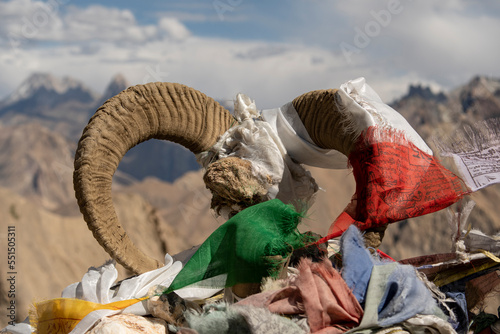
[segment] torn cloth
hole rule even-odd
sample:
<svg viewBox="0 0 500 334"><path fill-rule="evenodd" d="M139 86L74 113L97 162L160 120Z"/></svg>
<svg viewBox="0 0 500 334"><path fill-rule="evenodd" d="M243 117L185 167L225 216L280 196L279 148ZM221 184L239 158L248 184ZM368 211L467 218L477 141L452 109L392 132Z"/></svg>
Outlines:
<svg viewBox="0 0 500 334"><path fill-rule="evenodd" d="M349 160L353 168L353 172L356 182L356 191L351 203L332 225L327 233L329 238L337 237L343 233L349 225L354 224L362 230L391 223L441 210L456 202L468 192L459 178L439 163L433 156L426 153L405 138L405 134L401 132L374 127L369 127L360 138L357 147L351 154Z"/></svg>
<svg viewBox="0 0 500 334"><path fill-rule="evenodd" d="M443 156L448 156L452 157L462 177L472 191L476 191L483 188L496 183L500 183L500 118L492 118L475 123L472 125L467 125L457 130L448 138L435 141Z"/></svg>
<svg viewBox="0 0 500 334"><path fill-rule="evenodd" d="M251 305L259 307L267 307L271 312L285 315L306 314L311 333L342 333L358 324L363 314L363 310L337 271L332 267L331 262L327 260L320 263L314 263L305 258L299 265L299 275L290 286L277 291L265 292L248 297L236 305Z"/></svg>
<svg viewBox="0 0 500 334"><path fill-rule="evenodd" d="M446 318L437 305L430 292L425 285L418 277L414 268L409 265L401 265L396 262L383 262L373 258L363 245L363 241L360 231L354 226L350 226L342 238L343 266L343 275L349 288L354 289L354 293L364 299L364 315L360 324L356 329L364 329L390 326L398 324L419 314L424 315L434 315L440 318Z"/></svg>
<svg viewBox="0 0 500 334"><path fill-rule="evenodd" d="M309 203L318 189L316 182L309 172L304 169L300 164L290 158L281 137L277 134L275 129L269 123L262 119L254 102L246 95L239 93L236 98L235 105L235 118L239 122L224 133L215 145L208 150L197 155L197 160L203 167L207 167L216 160L231 157L237 157L251 162L252 174L267 191L265 195L267 199L277 198L286 203L300 202Z"/></svg>
<svg viewBox="0 0 500 334"><path fill-rule="evenodd" d="M342 271L342 276L348 287L350 288L360 304L364 303L369 282L370 282L371 273L374 265L381 262L375 260L365 246L363 238L359 231L355 226L351 226L342 236L341 241L341 246L340 251L342 255L342 262L343 266Z"/></svg>
<svg viewBox="0 0 500 334"><path fill-rule="evenodd" d="M118 274L113 260L97 268L91 267L80 282L72 284L65 288L62 293L62 298L51 300L35 305L37 313L36 319L40 329L45 328L58 328L62 334L66 329L73 334L86 333L96 322L105 317L122 312L138 315L148 315L150 311L145 300L151 287L159 285L168 287L182 268L182 263L173 259L170 255L165 254L165 266L122 281L114 287ZM187 288L176 291L179 295L186 298L201 299L206 298L214 294L218 290L210 289L193 289Z"/></svg>
<svg viewBox="0 0 500 334"><path fill-rule="evenodd" d="M165 266L160 268L123 281L115 290L113 286L118 275L113 260L97 268L91 267L83 277L81 282L71 284L62 291L62 298L48 300L34 305L35 312L30 316L30 320L40 333L52 332L65 333L84 333L103 317L119 313L123 311L139 315L149 314L143 301L148 298L147 293L151 286L159 284L169 285L182 266L180 262L174 262L170 254L165 254Z"/></svg>
<svg viewBox="0 0 500 334"><path fill-rule="evenodd" d="M464 239L465 245L470 253L477 252L482 250L494 253L500 253L500 235L493 236L489 236L478 230L473 229L467 233Z"/></svg>
<svg viewBox="0 0 500 334"><path fill-rule="evenodd" d="M100 304L78 299L66 298L61 298L53 299L34 304L35 311L30 315L30 324L35 328L37 333L69 333L86 332L101 316L94 320L90 315L95 314L111 315L118 313L131 307L149 297L144 297L139 299L123 300L105 304ZM81 331L75 327L82 324L85 321L85 330ZM92 321L88 320L92 318Z"/></svg>
<svg viewBox="0 0 500 334"><path fill-rule="evenodd" d="M302 214L295 211L291 205L287 205L276 198L250 207L238 213L212 233L191 258L173 281L168 291L173 291L195 283L199 286L205 286L221 288L232 286L239 283L260 283L263 278L278 272L284 260L293 250L303 246L307 238L298 232L297 228Z"/></svg>

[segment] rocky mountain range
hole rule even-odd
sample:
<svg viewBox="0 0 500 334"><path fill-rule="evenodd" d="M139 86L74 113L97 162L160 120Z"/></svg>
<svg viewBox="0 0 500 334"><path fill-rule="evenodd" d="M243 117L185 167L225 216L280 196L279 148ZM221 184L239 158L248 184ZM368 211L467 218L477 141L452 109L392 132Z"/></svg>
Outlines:
<svg viewBox="0 0 500 334"><path fill-rule="evenodd" d="M478 121L500 116L500 80L482 76L476 76L467 83L448 92L433 93L429 87L423 87L420 85L414 85L410 86L407 94L394 102L390 105L402 114L415 129L427 140L434 136L438 136L447 133L451 133L454 129L462 127L465 124L473 124Z"/></svg>
<svg viewBox="0 0 500 334"><path fill-rule="evenodd" d="M99 94L87 87L83 83L69 77L58 78L46 73L34 73L29 77L12 93L0 102L0 123L7 126L22 125L34 123L48 129L66 140L71 147L75 148L83 129L92 115L106 100L127 88L129 84L123 75L118 74L112 79L103 93ZM181 146L170 142L152 140L142 144L140 150L132 148L119 166L119 171L124 172L134 179L141 180L148 176L154 176L162 180L171 182L188 171L198 169L199 167L193 155ZM146 164L142 162L157 158L158 164ZM172 156L178 157L178 163L172 163Z"/></svg>
<svg viewBox="0 0 500 334"><path fill-rule="evenodd" d="M29 303L59 296L63 288L80 279L89 266L100 266L109 257L93 238L78 210L72 185L73 157L77 141L88 120L99 105L128 86L126 79L120 75L115 76L103 94L98 94L75 79L61 78L39 73L31 76L14 92L0 103L0 244L5 245L7 226L15 226L18 267L16 286L17 317L19 321L26 317ZM203 173L196 163L192 154L178 145L154 140L138 145L125 156L114 179L114 201L119 217L125 229L140 248L161 261L166 251L173 254L203 242L210 233L224 222L209 209L211 197L202 180ZM479 76L449 92L434 92L429 88L418 85L410 86L407 94L391 104L405 117L428 142L466 124L493 117L500 117L500 80ZM393 224L388 229L381 249L397 259L450 251L451 241L446 210L437 213ZM321 188L300 229L325 234L330 224L348 203L356 187L350 170L329 170L309 168ZM500 198L500 185L492 186L472 195L477 204L470 218L471 225L489 234L500 232L500 216L496 211ZM3 278L6 274L6 256L0 258L0 309L5 310L8 290ZM6 317L0 312L0 329L6 325ZM129 274L121 267L120 279ZM451 167L451 163L443 158L443 162Z"/></svg>

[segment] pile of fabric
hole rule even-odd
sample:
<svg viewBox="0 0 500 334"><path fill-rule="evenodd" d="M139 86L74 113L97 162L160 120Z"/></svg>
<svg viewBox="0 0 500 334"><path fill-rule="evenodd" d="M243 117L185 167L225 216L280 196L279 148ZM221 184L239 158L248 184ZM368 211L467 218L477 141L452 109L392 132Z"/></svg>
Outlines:
<svg viewBox="0 0 500 334"><path fill-rule="evenodd" d="M440 143L443 152L460 162L461 178L442 166L425 143L399 114L383 103L362 78L342 85L338 95L344 131L356 139L345 156L318 148L307 134L291 104L258 114L253 101L239 95L236 107L239 124L228 131L213 149L198 158L207 163L215 159L237 157L251 162L257 179L265 186L258 204L238 206L224 202L217 209L231 213L231 217L199 246L173 256L166 254L164 267L116 283L117 273L114 262L90 269L80 282L68 286L59 298L35 304L31 315L24 323L6 327L2 332L9 333L186 333L401 333L500 333L499 313L486 313L486 304L500 304L500 237L486 235L466 227L467 218L475 205L466 195L500 180L500 138L496 121L483 124L477 132L483 135L470 137L463 145ZM384 227L391 223L441 210L455 203L449 217L453 244L453 253L429 255L397 262L376 249L364 236L365 231ZM322 238L312 233L299 233L298 226L318 185L298 163L334 168L352 167L356 183L356 191L351 202L331 226L328 235Z"/></svg>
<svg viewBox="0 0 500 334"><path fill-rule="evenodd" d="M365 246L362 234L354 224L340 238L329 242L327 252L311 234L300 234L296 229L302 215L289 206L276 199L247 208L229 220L217 230L199 247L174 256L166 255L165 267L116 283L117 273L113 262L89 270L80 282L67 287L60 298L36 304L29 323L6 327L3 332L18 333L29 333L36 329L40 333L125 333L157 331L165 333L287 333L399 332L467 333L471 322L479 329L495 330L500 324L496 315L479 315L469 320L470 309L483 301L486 295L500 288L498 273L500 261L495 255L500 253L500 240L474 231L467 235L462 253L443 254L396 262L368 250ZM489 286L485 288L484 277L488 277ZM250 291L246 288L257 285L257 289ZM460 275L446 274L447 270ZM477 252L480 243L482 252ZM142 321L148 324L139 326Z"/></svg>

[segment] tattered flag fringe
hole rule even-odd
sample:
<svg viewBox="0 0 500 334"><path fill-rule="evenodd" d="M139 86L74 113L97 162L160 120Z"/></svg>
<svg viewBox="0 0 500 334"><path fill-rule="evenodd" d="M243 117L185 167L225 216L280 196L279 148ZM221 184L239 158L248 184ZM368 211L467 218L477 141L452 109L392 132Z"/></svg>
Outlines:
<svg viewBox="0 0 500 334"><path fill-rule="evenodd" d="M441 155L446 156L474 151L481 151L488 148L493 145L500 145L500 118L491 118L491 119L480 121L474 124L467 124L460 128L454 131L451 135L440 138L434 138L433 140Z"/></svg>
<svg viewBox="0 0 500 334"><path fill-rule="evenodd" d="M471 125L467 125L457 131L451 136L445 139L435 140L436 144L440 149L442 155L452 157L459 171L470 190L475 191L496 183L500 183L500 118L494 118Z"/></svg>

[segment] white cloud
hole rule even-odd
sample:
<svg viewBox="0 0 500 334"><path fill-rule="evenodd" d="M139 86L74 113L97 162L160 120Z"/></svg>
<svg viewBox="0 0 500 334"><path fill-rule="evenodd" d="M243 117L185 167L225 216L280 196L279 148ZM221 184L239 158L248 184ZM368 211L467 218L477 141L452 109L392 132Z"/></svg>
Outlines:
<svg viewBox="0 0 500 334"><path fill-rule="evenodd" d="M159 23L159 27L161 31L166 33L166 34L174 39L178 40L182 40L190 36L189 30L177 19L169 17L165 17L160 19Z"/></svg>
<svg viewBox="0 0 500 334"><path fill-rule="evenodd" d="M109 41L115 41L123 39L132 41L141 42L148 38L144 34L142 29L138 29L134 15L129 10L125 10L114 8L108 8L97 5L93 5L83 9L74 7L70 7L67 14L63 17L66 29L65 39L71 38L78 41L82 41L94 39Z"/></svg>
<svg viewBox="0 0 500 334"><path fill-rule="evenodd" d="M0 35L4 37L2 45L14 44L18 47L26 47L31 45L35 42L54 42L77 43L92 41L103 41L117 44L132 43L143 43L153 40L158 40L171 38L177 40L184 39L190 35L189 31L177 18L167 18L161 19L158 25L138 25L134 15L130 10L106 7L99 5L91 5L85 8L66 6L62 12L60 3L64 0L52 0L48 2L25 0L11 0L0 4Z"/></svg>
<svg viewBox="0 0 500 334"><path fill-rule="evenodd" d="M461 83L477 74L487 74L496 71L495 75L499 75L497 63L500 56L500 46L497 42L496 32L500 31L500 22L497 17L492 17L485 13L478 15L469 15L469 8L462 6L455 1L450 1L450 8L445 9L420 3L402 14L394 26L389 27L388 36L395 41L392 46L394 56L392 62L394 68L400 70L411 69L427 80L435 80L449 87L454 84ZM416 9L421 13L416 16L411 10Z"/></svg>
<svg viewBox="0 0 500 334"><path fill-rule="evenodd" d="M321 14L306 28L312 39L326 40L334 52L342 54L341 46L347 45L348 66L354 73L358 69L366 70L362 74L384 84L386 93L382 94L388 100L397 96L397 85L393 83L411 79L414 82L432 83L450 89L465 82L477 74L500 76L500 69L497 64L500 57L500 46L497 42L497 33L500 29L500 4L496 1L482 1L480 6L467 1L447 0L434 2L428 1L391 0L383 2L363 1L341 1L329 3L321 3ZM408 84L399 86L400 95ZM330 32L329 40L324 32Z"/></svg>
<svg viewBox="0 0 500 334"><path fill-rule="evenodd" d="M337 79L341 70L342 60L328 51L317 48L299 47L285 44L281 46L282 51L276 54L268 52L269 44L264 42L237 42L228 40L191 37L183 42L169 41L151 41L138 48L128 45L119 46L107 43L100 43L98 52L89 54L81 52L78 46L67 45L52 49L33 49L28 53L23 51L16 71L17 75L12 82L12 89L32 71L49 71L59 76L68 75L82 80L93 87L96 91L102 91L112 75L120 71L134 84L139 84L145 81L172 81L189 85L215 98L232 99L239 92L244 92L256 99L259 106L269 108L285 103L296 96L313 89L338 86L341 82ZM5 62L0 65L0 73L8 69ZM241 54L251 54L253 57L241 57ZM259 57L258 52L263 52L263 56Z"/></svg>
<svg viewBox="0 0 500 334"><path fill-rule="evenodd" d="M405 94L409 83L421 83L448 89L463 83L477 73L500 76L500 70L497 66L500 52L495 36L500 27L498 12L485 9L474 12L461 1L413 2L401 0L402 11L392 15L389 24L380 27L380 32L370 37L369 43L352 56L351 62L340 52L339 43L345 42L355 46L356 26L363 30L368 22L376 21L371 11L386 10L388 3L359 2L308 2L291 8L297 13L297 18L278 21L268 26L288 31L282 42L256 41L201 37L192 32L177 18L165 16L155 24L140 25L131 11L94 5L84 8L68 7L55 13L53 20L16 50L5 44L0 44L0 96L5 96L33 71L47 71L61 76L69 75L84 81L98 91L102 91L114 74L121 72L134 84L158 80L185 83L215 98L232 99L239 92L247 93L263 108L270 108L289 101L298 95L314 89L334 88L346 81L363 75L386 102ZM0 3L0 32L2 36L19 25L23 17L30 17L39 6L36 1L20 0ZM250 15L241 8L240 15ZM35 42L41 43L38 48L31 46ZM44 41L53 43L45 46Z"/></svg>
<svg viewBox="0 0 500 334"><path fill-rule="evenodd" d="M56 39L61 26L61 21L59 16L57 3L53 5L40 1L22 0L13 0L0 3L0 36L2 37L0 45L5 46L17 47L24 45L39 39L46 35L51 35Z"/></svg>

